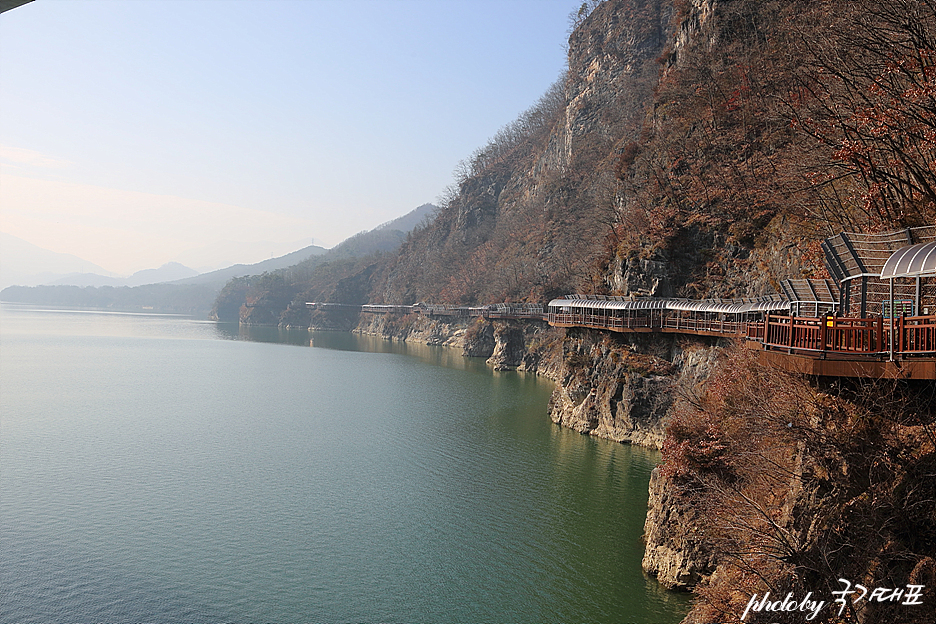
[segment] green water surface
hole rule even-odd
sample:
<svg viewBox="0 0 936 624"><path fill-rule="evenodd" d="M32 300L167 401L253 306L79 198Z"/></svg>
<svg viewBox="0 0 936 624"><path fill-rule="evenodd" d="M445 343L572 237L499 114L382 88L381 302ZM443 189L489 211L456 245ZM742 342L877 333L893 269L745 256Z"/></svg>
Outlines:
<svg viewBox="0 0 936 624"><path fill-rule="evenodd" d="M35 309L3 305L0 320L0 620L23 622L595 622L676 623L688 609L685 597L666 592L640 572L649 472L659 458L654 452L579 435L551 424L545 411L552 384L530 375L492 372L482 361L463 358L457 350L400 344L346 334L249 330L168 316Z"/></svg>

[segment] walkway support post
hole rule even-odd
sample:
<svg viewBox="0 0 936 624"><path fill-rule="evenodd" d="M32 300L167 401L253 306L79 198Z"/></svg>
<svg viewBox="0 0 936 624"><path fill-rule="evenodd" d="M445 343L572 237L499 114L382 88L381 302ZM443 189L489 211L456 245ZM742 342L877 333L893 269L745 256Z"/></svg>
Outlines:
<svg viewBox="0 0 936 624"><path fill-rule="evenodd" d="M894 306L894 290L893 277L889 281L889 295L890 321L889 344L889 361L894 362L894 332L895 326L894 317L895 313Z"/></svg>

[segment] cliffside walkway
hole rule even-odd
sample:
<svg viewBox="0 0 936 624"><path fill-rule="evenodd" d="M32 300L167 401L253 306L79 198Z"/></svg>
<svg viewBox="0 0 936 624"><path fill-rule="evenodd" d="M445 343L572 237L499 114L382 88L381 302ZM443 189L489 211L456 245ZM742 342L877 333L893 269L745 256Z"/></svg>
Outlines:
<svg viewBox="0 0 936 624"><path fill-rule="evenodd" d="M761 351L763 363L818 376L923 379L936 380L936 225L871 234L843 232L822 242L829 279L788 279L780 283L780 293L763 297L731 300L695 300L672 298L572 295L551 301L548 305L507 303L470 307L427 304L399 305L308 303L310 307L325 310L349 309L372 314L421 314L429 316L533 320L544 321L555 327L578 327L629 333L671 333L733 338Z"/></svg>
<svg viewBox="0 0 936 624"><path fill-rule="evenodd" d="M579 327L622 332L656 332L728 337L745 340L748 345L762 351L761 360L781 368L819 376L920 379L936 380L936 315L853 318L832 316L804 317L780 313L786 302L751 304L728 304L721 302L687 302L683 300L655 300L657 307L647 309L647 302L621 301L618 307L597 307L591 298L571 297L552 301L544 318L551 325L561 327Z"/></svg>
<svg viewBox="0 0 936 624"><path fill-rule="evenodd" d="M537 320L556 327L573 328L577 327L625 333L669 333L721 337L743 340L752 348L760 349L762 361L785 369L818 376L915 379L936 379L936 315L856 318L834 317L802 317L789 314L789 302L776 298L734 301L697 301L677 299L571 296L543 304L498 304L474 307L427 304L401 305L355 305L309 302L308 307L321 310L340 310L372 314L418 314L432 317Z"/></svg>

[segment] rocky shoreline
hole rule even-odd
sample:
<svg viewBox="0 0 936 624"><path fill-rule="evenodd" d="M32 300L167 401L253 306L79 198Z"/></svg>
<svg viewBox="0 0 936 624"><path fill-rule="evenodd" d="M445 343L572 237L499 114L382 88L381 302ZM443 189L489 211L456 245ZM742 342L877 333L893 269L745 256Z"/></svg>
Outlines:
<svg viewBox="0 0 936 624"><path fill-rule="evenodd" d="M483 357L496 370L516 370L536 373L554 381L556 386L549 403L549 418L556 424L589 435L659 450L663 447L666 420L676 404L677 395L695 389L714 369L719 351L728 344L722 340L700 337L624 335L585 329L558 329L541 322L503 320L431 318L419 315L361 315L351 332L392 340L458 348L467 357ZM644 570L670 590L688 590L715 569L714 557L694 528L697 524L657 468L651 479L645 534Z"/></svg>
<svg viewBox="0 0 936 624"><path fill-rule="evenodd" d="M670 337L614 334L586 329L558 329L537 321L433 318L415 314L406 316L363 315L351 331L358 334L376 336L389 340L459 348L466 357L484 357L493 370L516 370L537 373L558 384L550 402L550 418L556 423L583 433L620 442L637 444L658 450L662 447L665 417L674 404L674 389L694 386L707 376L714 366L721 341L700 337Z"/></svg>

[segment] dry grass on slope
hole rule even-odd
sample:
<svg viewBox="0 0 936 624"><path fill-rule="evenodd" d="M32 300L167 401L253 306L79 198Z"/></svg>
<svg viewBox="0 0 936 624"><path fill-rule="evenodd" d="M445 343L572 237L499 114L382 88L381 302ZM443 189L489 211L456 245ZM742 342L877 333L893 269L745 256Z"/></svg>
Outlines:
<svg viewBox="0 0 936 624"><path fill-rule="evenodd" d="M926 606L910 607L893 603L871 604L864 602L837 618L838 608L827 607L814 622L930 622L936 603L936 433L934 429L935 383L867 382L817 386L805 378L759 366L756 353L738 348L728 353L722 365L699 392L686 392L668 431L663 451L669 486L678 489L680 504L697 509L706 545L718 556L718 570L696 589L699 599L687 622L739 622L749 598L755 594L827 596L840 589L839 577L870 587L902 587L911 582L927 585ZM802 613L748 615L747 621L802 622Z"/></svg>

